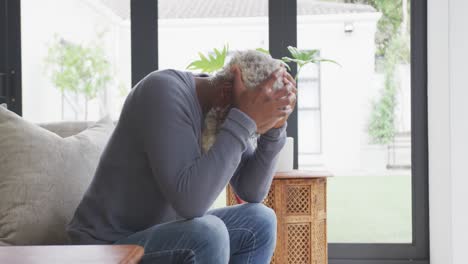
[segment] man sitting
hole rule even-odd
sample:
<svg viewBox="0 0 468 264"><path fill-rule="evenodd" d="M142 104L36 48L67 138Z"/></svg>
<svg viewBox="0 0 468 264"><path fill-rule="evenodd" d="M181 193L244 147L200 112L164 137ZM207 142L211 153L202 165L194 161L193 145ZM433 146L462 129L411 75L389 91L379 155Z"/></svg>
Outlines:
<svg viewBox="0 0 468 264"><path fill-rule="evenodd" d="M295 84L291 76L268 55L252 52L238 53L237 63L228 65L224 71L212 77L198 77L188 72L165 70L153 72L140 81L127 97L117 126L101 157L94 179L77 209L68 229L69 236L74 244L138 244L146 248L142 263L269 263L276 244L276 217L273 211L261 204L271 185L277 155L285 143L286 131L286 120L295 105ZM207 211L229 182L237 194L246 204ZM211 111L220 121L214 128L215 138L204 151L203 133L209 130L203 128L205 118ZM272 65L277 67L267 75L248 72L249 66L255 71ZM249 87L251 79L259 76L263 79L254 87ZM263 63L253 65L251 57Z"/></svg>

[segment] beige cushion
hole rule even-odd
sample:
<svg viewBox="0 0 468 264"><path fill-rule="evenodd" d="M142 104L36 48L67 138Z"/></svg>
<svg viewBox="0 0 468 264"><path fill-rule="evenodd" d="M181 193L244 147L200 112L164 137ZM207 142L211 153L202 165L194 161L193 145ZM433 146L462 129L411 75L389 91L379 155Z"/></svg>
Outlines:
<svg viewBox="0 0 468 264"><path fill-rule="evenodd" d="M84 121L62 121L60 122L47 123L43 123L37 124L40 126L45 129L50 131L64 138L67 137L77 134L83 131L89 127L94 124L94 122ZM114 124L118 122L113 120Z"/></svg>
<svg viewBox="0 0 468 264"><path fill-rule="evenodd" d="M26 121L12 112L0 107L0 237L0 245L20 245L67 244L68 240L65 229L93 176L101 153L114 127L110 119L104 119L79 134L65 138Z"/></svg>
<svg viewBox="0 0 468 264"><path fill-rule="evenodd" d="M43 128L56 134L63 138L75 135L85 130L90 126L94 124L92 122L78 121L62 121L64 122L45 123L37 124Z"/></svg>

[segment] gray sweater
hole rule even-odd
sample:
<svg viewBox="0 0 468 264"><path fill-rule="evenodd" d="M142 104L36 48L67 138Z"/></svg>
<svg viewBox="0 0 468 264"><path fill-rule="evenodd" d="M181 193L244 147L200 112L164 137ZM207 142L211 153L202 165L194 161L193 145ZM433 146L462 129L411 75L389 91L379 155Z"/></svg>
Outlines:
<svg viewBox="0 0 468 264"><path fill-rule="evenodd" d="M202 126L204 119L196 93L194 76L190 73L172 70L164 70L151 73L136 85L127 97L118 123L102 155L92 182L79 205L68 227L68 233L73 244L104 244L111 243L160 223L181 219L188 219L204 215L229 181L240 198L248 202L261 202L267 194L272 180L277 155L284 145L286 136L285 127L271 130L257 139L257 148L252 143L255 139L256 123L245 114L236 108L230 110L213 146L206 154L202 154L201 147Z"/></svg>

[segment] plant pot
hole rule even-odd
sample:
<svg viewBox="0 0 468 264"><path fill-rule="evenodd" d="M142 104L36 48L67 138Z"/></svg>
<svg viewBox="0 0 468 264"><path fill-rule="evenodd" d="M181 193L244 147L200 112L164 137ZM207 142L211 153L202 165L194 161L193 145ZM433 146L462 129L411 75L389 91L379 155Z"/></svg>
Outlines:
<svg viewBox="0 0 468 264"><path fill-rule="evenodd" d="M287 136L285 145L278 155L278 160L275 169L276 172L284 172L291 171L293 170L294 152L294 138L290 137L288 137Z"/></svg>

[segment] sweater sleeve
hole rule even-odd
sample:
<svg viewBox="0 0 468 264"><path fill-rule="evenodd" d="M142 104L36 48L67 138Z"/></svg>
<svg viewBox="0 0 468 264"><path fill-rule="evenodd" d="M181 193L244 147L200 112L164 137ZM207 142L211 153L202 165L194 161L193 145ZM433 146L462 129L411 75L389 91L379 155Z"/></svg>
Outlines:
<svg viewBox="0 0 468 264"><path fill-rule="evenodd" d="M140 95L140 115L144 116L141 126L137 128L141 132L143 147L157 184L165 197L182 218L192 218L204 215L231 178L239 164L243 153L246 149L249 137L256 131L256 125L249 117L237 109L231 109L219 133L216 141L208 153L201 155L199 140L196 136L194 122L201 122L190 118L190 109L187 105L182 89L177 89L170 80L147 80L145 85L167 87L155 89L147 86Z"/></svg>
<svg viewBox="0 0 468 264"><path fill-rule="evenodd" d="M286 123L283 127L276 129L271 129L257 140L257 148L250 146L245 152L239 169L231 180L231 184L234 190L239 197L246 202L257 203L262 202L265 198L270 188L273 177L278 154L285 144L286 134Z"/></svg>

